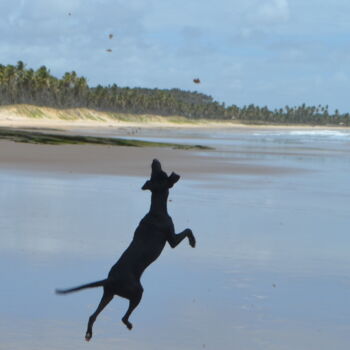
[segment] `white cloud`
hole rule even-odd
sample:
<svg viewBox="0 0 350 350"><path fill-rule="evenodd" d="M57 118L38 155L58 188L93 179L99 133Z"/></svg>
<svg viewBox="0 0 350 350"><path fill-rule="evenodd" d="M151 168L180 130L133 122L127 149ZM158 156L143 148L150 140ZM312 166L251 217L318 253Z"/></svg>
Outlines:
<svg viewBox="0 0 350 350"><path fill-rule="evenodd" d="M289 20L291 15L290 14L289 5L287 0L252 0L248 2L247 7L242 11L241 16L237 22L237 31L235 35L236 39L246 40L259 42L273 36L283 34L282 28Z"/></svg>
<svg viewBox="0 0 350 350"><path fill-rule="evenodd" d="M264 1L261 5L257 7L256 18L268 23L274 23L283 22L289 19L289 6L287 0L270 0L268 1Z"/></svg>
<svg viewBox="0 0 350 350"><path fill-rule="evenodd" d="M334 75L334 79L338 82L343 83L347 83L349 81L349 77L348 74L347 74L342 71L337 71Z"/></svg>

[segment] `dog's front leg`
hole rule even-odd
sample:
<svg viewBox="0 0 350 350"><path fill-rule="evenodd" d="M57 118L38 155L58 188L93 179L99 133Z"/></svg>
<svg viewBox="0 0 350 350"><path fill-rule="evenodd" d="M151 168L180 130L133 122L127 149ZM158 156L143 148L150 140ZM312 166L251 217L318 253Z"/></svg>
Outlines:
<svg viewBox="0 0 350 350"><path fill-rule="evenodd" d="M174 232L169 233L168 238L168 242L171 247L174 248L185 238L187 237L189 241L190 246L194 248L196 244L196 240L193 234L191 229L188 228L186 229L180 233L177 234Z"/></svg>

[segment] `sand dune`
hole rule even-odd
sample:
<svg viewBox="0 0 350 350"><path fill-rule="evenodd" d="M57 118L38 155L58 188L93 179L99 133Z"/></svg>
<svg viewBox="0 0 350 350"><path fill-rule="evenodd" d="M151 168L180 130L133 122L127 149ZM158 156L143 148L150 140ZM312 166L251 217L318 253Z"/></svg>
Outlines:
<svg viewBox="0 0 350 350"><path fill-rule="evenodd" d="M224 125L237 126L241 124L233 122L224 122L207 120L203 119L199 120L190 120L181 116L164 116L145 114L133 114L106 112L83 108L59 109L29 105L13 105L9 106L0 106L0 126L15 127L32 127L55 128L86 127L124 127L128 126L133 127L137 126L148 127L193 127L218 126L222 127Z"/></svg>
<svg viewBox="0 0 350 350"><path fill-rule="evenodd" d="M16 105L0 106L0 126L9 127L28 127L51 128L69 129L73 127L86 128L103 128L110 127L114 128L127 127L139 127L146 128L150 127L181 128L277 128L305 128L322 129L326 128L339 129L348 129L347 127L331 126L288 125L244 124L237 120L225 121L206 119L197 119L193 120L180 116L163 116L147 114L134 114L106 112L83 108L59 109L24 104Z"/></svg>

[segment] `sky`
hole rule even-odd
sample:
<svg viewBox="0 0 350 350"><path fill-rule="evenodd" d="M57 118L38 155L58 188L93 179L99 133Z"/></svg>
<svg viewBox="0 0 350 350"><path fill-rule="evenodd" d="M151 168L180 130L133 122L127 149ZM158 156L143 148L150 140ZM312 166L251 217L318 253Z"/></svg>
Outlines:
<svg viewBox="0 0 350 350"><path fill-rule="evenodd" d="M53 75L60 77L67 71L76 71L78 75L86 77L90 86L116 84L120 86L192 90L211 95L217 101L240 106L251 104L273 108L301 105L329 105L330 110L338 109L342 112L350 112L350 99L348 95L350 80L350 22L348 18L350 11L350 1L344 0L131 0L0 0L0 64L14 64L21 59L30 68L36 69L43 65L47 66ZM193 78L200 78L201 84L193 84Z"/></svg>

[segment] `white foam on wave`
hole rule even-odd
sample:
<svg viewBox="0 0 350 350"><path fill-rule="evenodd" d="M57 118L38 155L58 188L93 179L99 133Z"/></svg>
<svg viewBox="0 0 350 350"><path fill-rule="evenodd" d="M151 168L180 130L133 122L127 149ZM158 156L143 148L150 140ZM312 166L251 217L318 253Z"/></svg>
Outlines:
<svg viewBox="0 0 350 350"><path fill-rule="evenodd" d="M345 131L333 130L294 130L289 132L290 135L303 136L326 136L344 137L349 137L350 135L350 133Z"/></svg>
<svg viewBox="0 0 350 350"><path fill-rule="evenodd" d="M285 130L287 131L265 132L253 133L254 136L266 136L270 137L277 136L290 136L309 137L336 138L350 138L350 131L328 130Z"/></svg>

